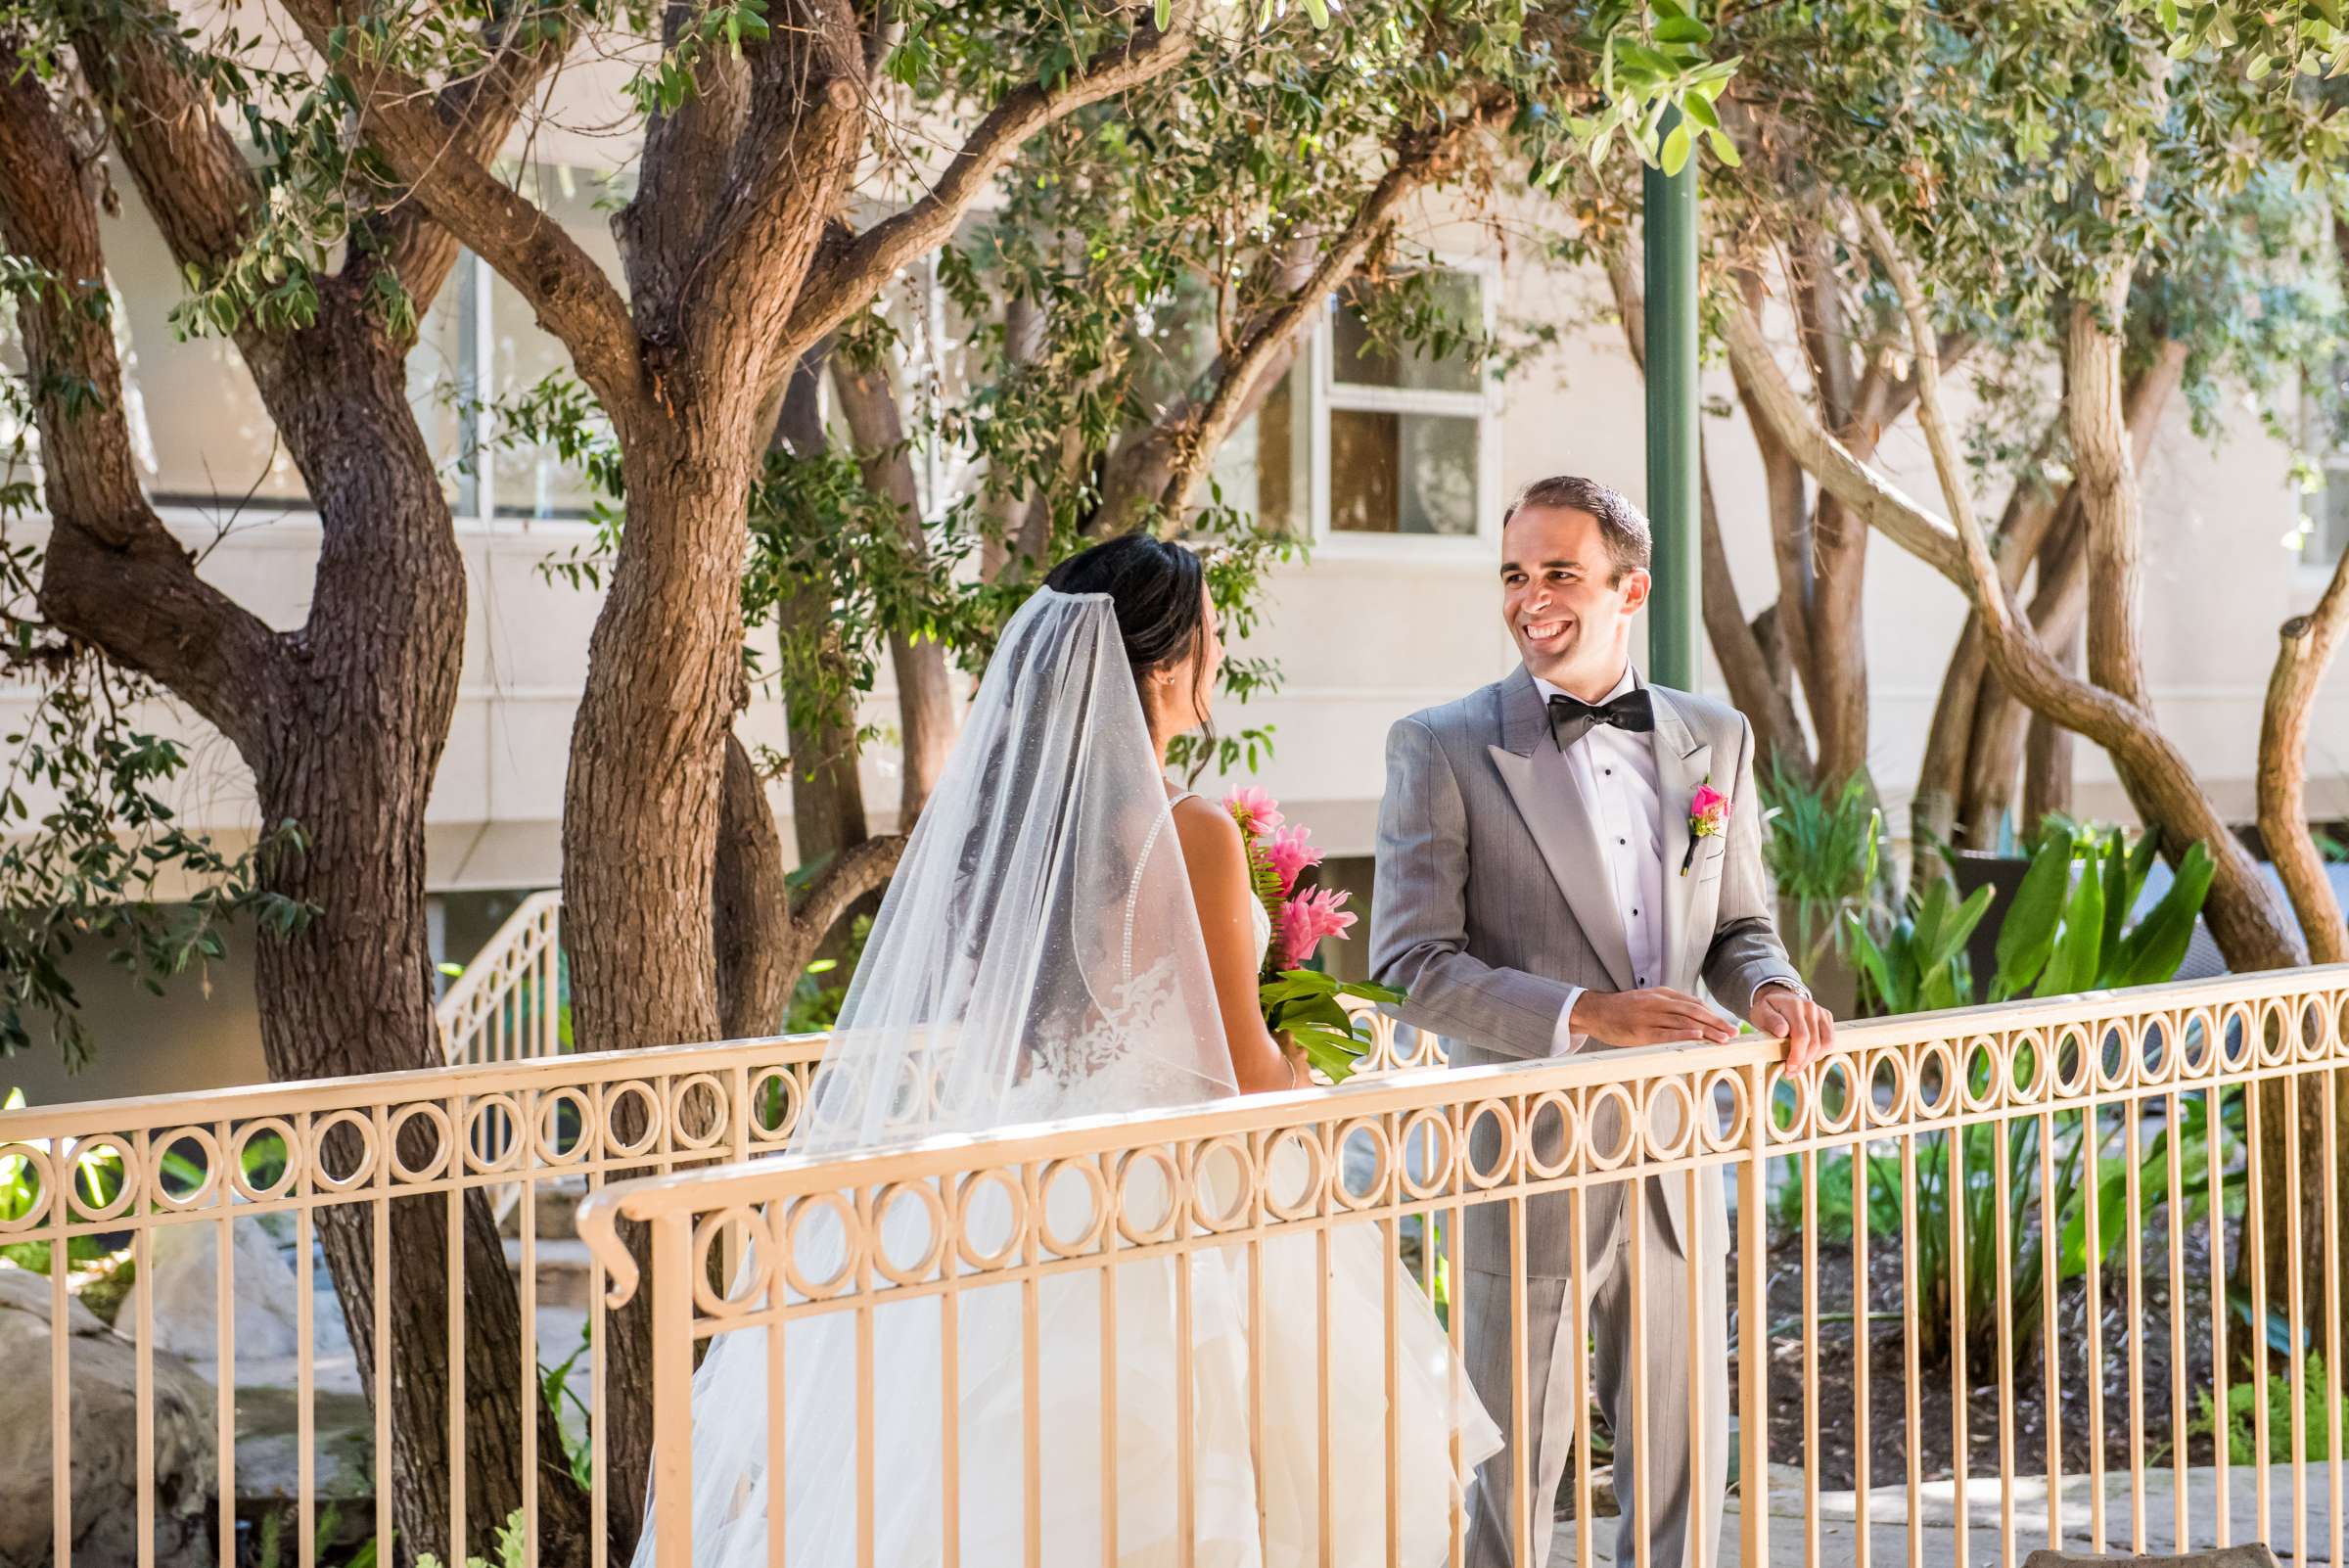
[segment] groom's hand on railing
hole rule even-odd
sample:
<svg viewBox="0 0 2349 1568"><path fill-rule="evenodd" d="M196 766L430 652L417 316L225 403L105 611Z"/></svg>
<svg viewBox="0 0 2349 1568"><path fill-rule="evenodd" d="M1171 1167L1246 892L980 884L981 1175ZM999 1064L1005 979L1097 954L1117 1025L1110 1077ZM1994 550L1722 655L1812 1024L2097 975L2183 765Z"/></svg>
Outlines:
<svg viewBox="0 0 2349 1568"><path fill-rule="evenodd" d="M1789 1045L1783 1068L1790 1076L1809 1067L1833 1045L1834 1017L1806 993L1783 984L1769 984L1755 993L1752 1005L1752 1022L1763 1034L1782 1036Z"/></svg>
<svg viewBox="0 0 2349 1568"><path fill-rule="evenodd" d="M1637 1046L1697 1040L1719 1043L1734 1038L1736 1027L1692 995L1666 987L1616 992L1585 991L1575 1000L1568 1026L1572 1033L1608 1045Z"/></svg>

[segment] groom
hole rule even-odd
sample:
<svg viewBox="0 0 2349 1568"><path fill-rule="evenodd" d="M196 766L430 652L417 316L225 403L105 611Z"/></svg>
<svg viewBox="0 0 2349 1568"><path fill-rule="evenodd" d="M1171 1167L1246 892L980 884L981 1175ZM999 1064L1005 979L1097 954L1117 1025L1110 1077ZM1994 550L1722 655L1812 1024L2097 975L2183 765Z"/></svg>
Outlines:
<svg viewBox="0 0 2349 1568"><path fill-rule="evenodd" d="M1628 662L1632 623L1650 594L1648 522L1621 494L1589 479L1557 476L1527 486L1503 516L1502 614L1523 665L1500 682L1393 726L1378 839L1371 962L1379 981L1408 991L1402 1018L1450 1038L1453 1066L1475 1066L1618 1047L1731 1038L1735 1028L1695 994L1700 978L1716 1001L1789 1042L1789 1069L1804 1067L1831 1041L1832 1021L1804 989L1774 930L1762 858L1750 726L1726 704L1643 683ZM1574 1302L1567 1197L1541 1195L1524 1204L1529 1436L1508 1431L1513 1407L1510 1204L1472 1205L1463 1222L1466 1360L1479 1397L1525 1455L1532 1482L1530 1558L1512 1563L1514 1456L1507 1449L1484 1465L1469 1499L1468 1562L1475 1568L1544 1568L1553 1510L1576 1423L1570 1393L1587 1332L1595 1341L1594 1387L1614 1434L1614 1489L1621 1511L1616 1561L1635 1561L1633 1316L1643 1318L1649 1568L1694 1563L1692 1530L1704 1531L1704 1563L1717 1564L1727 1464L1727 1211L1721 1179L1704 1180L1692 1215L1682 1176L1646 1179L1635 1234L1621 1183L1586 1189L1583 1300ZM1692 835L1695 794L1706 785L1727 797L1724 831ZM1486 1119L1473 1154L1487 1170L1497 1157L1498 1130ZM1689 1379L1701 1379L1702 1432L1689 1432ZM1630 1250L1640 1247L1640 1302L1633 1302ZM1703 1349L1691 1365L1691 1304Z"/></svg>

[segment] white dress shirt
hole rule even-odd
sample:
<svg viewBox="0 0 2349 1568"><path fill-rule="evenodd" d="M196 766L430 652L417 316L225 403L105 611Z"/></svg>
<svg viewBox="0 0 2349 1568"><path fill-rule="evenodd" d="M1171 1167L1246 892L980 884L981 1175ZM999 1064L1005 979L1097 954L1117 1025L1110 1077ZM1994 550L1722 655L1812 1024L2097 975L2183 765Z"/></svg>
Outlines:
<svg viewBox="0 0 2349 1568"><path fill-rule="evenodd" d="M1632 732L1614 725L1593 723L1581 740L1566 749L1568 768L1601 844L1601 862L1609 880L1611 897L1624 925L1635 990L1664 985L1665 935L1663 925L1664 873L1660 792L1652 732ZM1572 1033L1568 1023L1585 988L1573 987L1555 1024L1552 1051L1559 1056L1581 1048L1585 1038ZM1601 701L1609 701L1635 688L1635 675L1628 664L1620 679ZM1536 686L1545 702L1563 689L1536 676Z"/></svg>

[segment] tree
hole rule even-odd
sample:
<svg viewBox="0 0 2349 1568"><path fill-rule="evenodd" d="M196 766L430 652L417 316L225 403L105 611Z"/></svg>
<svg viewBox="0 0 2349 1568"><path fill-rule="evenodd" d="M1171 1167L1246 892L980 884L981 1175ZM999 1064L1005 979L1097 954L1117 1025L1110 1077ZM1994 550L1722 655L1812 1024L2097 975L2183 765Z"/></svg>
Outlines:
<svg viewBox="0 0 2349 1568"><path fill-rule="evenodd" d="M279 851L251 865L251 889L278 913L254 954L264 1051L272 1074L287 1079L426 1067L438 1061L425 921L425 805L455 699L464 611L464 576L436 466L408 403L403 365L418 320L456 261L457 242L417 208L354 174L341 157L337 103L302 72L256 65L253 39L186 33L174 13L130 7L11 6L0 17L13 64L0 95L0 210L50 532L37 564L37 599L13 629L67 674L95 661L167 692L230 740L253 774L261 817ZM301 626L279 632L206 578L143 495L129 438L98 221L111 164L127 170L193 287L182 321L232 340L304 479L323 532L310 607ZM378 1355L394 1356L396 1517L407 1541L446 1543L451 1466L464 1461L477 1523L520 1507L522 1423L539 1420L541 1453L562 1453L551 1417L514 1365L520 1309L486 1205L476 1192L465 1203L467 1455L447 1453L447 1333L437 1309L392 1313L392 1344L374 1343L375 1241L360 1208L322 1210L322 1239L366 1384ZM480 161L495 148L558 52L552 35L504 49L484 69L419 107L451 125L451 157ZM401 1300L437 1301L449 1266L444 1222L416 1205L393 1208L388 1261ZM583 1497L557 1483L542 1495L550 1540L577 1555L586 1536ZM103 795L83 802L90 836L104 836L117 804ZM185 858L198 873L249 874L195 849ZM241 115L256 145L240 145L223 120Z"/></svg>
<svg viewBox="0 0 2349 1568"><path fill-rule="evenodd" d="M1958 585L1974 612L1984 658L2002 686L2036 714L2105 748L2143 822L2173 859L2201 843L2217 862L2205 918L2236 970L2283 967L2341 945L2340 911L2322 888L2308 823L2297 815L2308 700L2338 635L2348 565L2337 570L2317 615L2285 626L2259 759L2264 821L2290 875L2283 899L2267 884L2180 749L2162 732L2143 677L2138 598L2143 536L2131 407L2180 353L2169 317L2143 306L2144 290L2176 283L2262 180L2327 170L2342 153L2341 133L2308 99L2268 95L2235 59L2169 48L2150 17L2083 34L2067 8L1949 6L1893 17L1861 7L1854 17L1882 43L1837 90L1858 87L1880 118L1865 137L1813 143L1812 157L1836 168L1852 236L1900 304L1918 380L1916 418L1933 459L1942 510L1913 499L1853 452L1786 381L1751 301L1732 298L1724 313L1727 346L1762 416L1821 486ZM2084 669L2067 669L2035 606L2020 602L2021 568L2001 555L1975 507L1969 472L1941 381L1941 327L1951 313L1991 303L1995 301L2049 342L2061 370L2060 439L2073 474L2071 497L2050 510L2075 512L2075 566L2039 551L2040 598L2085 597ZM2326 1178L2317 1147L2323 1095L2340 1095L2349 1083L2293 1083L2261 1090L2268 1171L2283 1174L2287 1125L2300 1120L2304 1191ZM2299 1225L2306 1246L2326 1245L2314 1203L2291 1209L2284 1179L2271 1176L2262 1215L2272 1233ZM2131 375L2132 317L2142 321L2155 351ZM1904 71L1935 67L1931 93Z"/></svg>

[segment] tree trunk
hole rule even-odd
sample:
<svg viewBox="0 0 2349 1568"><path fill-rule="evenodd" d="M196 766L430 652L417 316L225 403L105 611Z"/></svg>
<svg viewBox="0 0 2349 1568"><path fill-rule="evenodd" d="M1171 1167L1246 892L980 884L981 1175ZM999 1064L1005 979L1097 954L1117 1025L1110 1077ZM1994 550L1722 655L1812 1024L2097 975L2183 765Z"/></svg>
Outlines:
<svg viewBox="0 0 2349 1568"><path fill-rule="evenodd" d="M729 733L725 743L719 845L714 864L714 895L720 1026L727 1038L760 1038L780 1031L800 968L788 965L790 896L778 829L759 771L741 741Z"/></svg>
<svg viewBox="0 0 2349 1568"><path fill-rule="evenodd" d="M353 310L302 336L316 401L280 421L323 514L367 525L327 528L311 615L270 715L268 745L253 761L262 819L300 823L309 842L272 876L276 892L317 904L322 915L297 936L255 944L264 1051L273 1077L284 1080L439 1066L425 912L425 810L456 698L465 609L465 576L432 460L409 409L402 358ZM490 1551L494 1530L523 1505L522 1422L537 1422L543 1543L560 1557L585 1553L585 1500L568 1477L561 1435L531 1380L520 1378L520 1303L486 1201L477 1188L463 1200L467 1549ZM392 1316L395 1517L413 1550L450 1547L445 1204L411 1199L392 1205L388 1268L398 1294ZM365 1385L374 1388L374 1302L381 1287L368 1205L321 1209L320 1235ZM430 1163L432 1136L418 1125L411 1161ZM339 427L334 439L305 428L313 422Z"/></svg>
<svg viewBox="0 0 2349 1568"><path fill-rule="evenodd" d="M683 402L674 417L626 433L622 445L629 521L589 647L589 668L573 734L563 823L564 890L576 1037L584 1051L713 1040L719 1036L713 891L725 740L743 692L739 589L747 545L746 512L756 442L745 419L715 423L697 402ZM609 1318L607 1500L613 1540L632 1545L638 1532L650 1456L651 1365L648 1292Z"/></svg>

